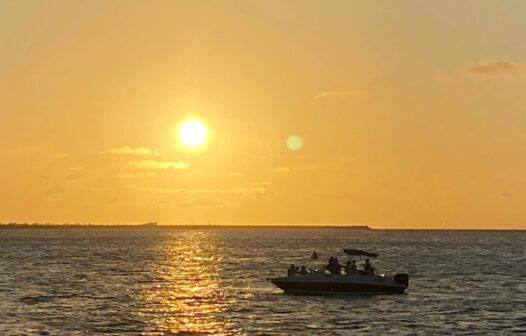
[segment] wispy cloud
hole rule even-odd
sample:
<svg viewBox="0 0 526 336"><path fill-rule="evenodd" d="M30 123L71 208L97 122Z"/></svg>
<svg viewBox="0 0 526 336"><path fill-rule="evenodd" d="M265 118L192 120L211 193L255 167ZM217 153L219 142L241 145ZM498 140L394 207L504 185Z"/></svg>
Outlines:
<svg viewBox="0 0 526 336"><path fill-rule="evenodd" d="M124 147L113 148L106 151L99 152L99 154L112 154L133 155L159 155L159 152L156 150L144 147L136 147L122 146Z"/></svg>
<svg viewBox="0 0 526 336"><path fill-rule="evenodd" d="M50 186L44 190L44 193L48 196L52 196L59 195L64 193L64 190L61 188L57 186Z"/></svg>
<svg viewBox="0 0 526 336"><path fill-rule="evenodd" d="M126 179L135 178L139 178L152 177L156 176L156 174L152 172L150 172L144 173L141 172L137 173L131 173L119 174L118 177L121 178Z"/></svg>
<svg viewBox="0 0 526 336"><path fill-rule="evenodd" d="M0 148L0 158L12 158L33 157L37 157L55 159L61 159L71 157L67 154L63 154L45 146L41 145L30 145L28 146L19 146L3 148Z"/></svg>
<svg viewBox="0 0 526 336"><path fill-rule="evenodd" d="M194 195L201 194L231 194L254 195L264 195L268 193L265 188L258 187L246 188L242 187L236 188L165 188L151 187L132 185L126 185L125 188L132 189L140 191L170 194Z"/></svg>
<svg viewBox="0 0 526 336"><path fill-rule="evenodd" d="M240 177L244 176L244 173L240 172L232 172L234 173L230 173L229 176L232 177Z"/></svg>
<svg viewBox="0 0 526 336"><path fill-rule="evenodd" d="M478 75L510 75L522 73L525 73L526 68L526 64L502 60L498 61L484 61L477 64L470 65L466 67L465 71L471 74Z"/></svg>
<svg viewBox="0 0 526 336"><path fill-rule="evenodd" d="M211 199L201 198L199 199L186 199L176 202L175 201L175 205L192 207L195 208L220 208L236 206L242 206L242 203L233 202L228 200L218 199Z"/></svg>
<svg viewBox="0 0 526 336"><path fill-rule="evenodd" d="M269 186L273 185L273 182L269 182L265 181L266 182L256 182L251 185L258 186Z"/></svg>
<svg viewBox="0 0 526 336"><path fill-rule="evenodd" d="M178 169L187 169L191 166L188 162L182 161L167 161L145 160L141 160L137 161L131 161L127 163L125 167L133 169L152 170L157 170Z"/></svg>
<svg viewBox="0 0 526 336"><path fill-rule="evenodd" d="M75 172L71 174L70 174L67 176L66 177L67 180L77 180L82 178L83 176L81 172Z"/></svg>
<svg viewBox="0 0 526 336"><path fill-rule="evenodd" d="M355 86L349 86L351 85L332 90L326 91L318 94L313 98L318 100L328 98L344 97L367 98L372 94L367 90L361 87Z"/></svg>
<svg viewBox="0 0 526 336"><path fill-rule="evenodd" d="M319 164L297 164L299 165L295 165L287 167L280 167L273 169L273 172L278 173L288 172L293 171L302 171L319 170L324 169L327 167L326 166Z"/></svg>
<svg viewBox="0 0 526 336"><path fill-rule="evenodd" d="M336 192L338 193L334 193L320 194L318 195L321 199L333 201L334 200L340 200L349 199L353 197L353 195L349 193L343 192Z"/></svg>

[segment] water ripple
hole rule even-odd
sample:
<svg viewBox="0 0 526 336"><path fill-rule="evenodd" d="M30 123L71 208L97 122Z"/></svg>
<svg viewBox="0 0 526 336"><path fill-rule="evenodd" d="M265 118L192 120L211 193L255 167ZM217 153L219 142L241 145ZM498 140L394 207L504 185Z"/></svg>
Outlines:
<svg viewBox="0 0 526 336"><path fill-rule="evenodd" d="M437 334L517 334L526 332L526 262L525 232L457 231L365 231L308 229L241 229L207 230L145 229L24 229L0 231L0 292L2 296L0 307L0 335L282 335ZM315 247L323 260L342 247L370 248L382 253L375 266L388 273L404 271L412 276L408 295L365 297L306 297L285 295L265 280L273 274L281 274L290 263L313 265L309 254Z"/></svg>

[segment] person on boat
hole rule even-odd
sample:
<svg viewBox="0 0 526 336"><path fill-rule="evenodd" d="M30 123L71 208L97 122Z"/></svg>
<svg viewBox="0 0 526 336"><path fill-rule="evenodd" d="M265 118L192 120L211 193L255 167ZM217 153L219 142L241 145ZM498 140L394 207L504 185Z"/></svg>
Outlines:
<svg viewBox="0 0 526 336"><path fill-rule="evenodd" d="M332 274L331 268L332 270L334 263L334 259L336 259L332 256L331 255L328 261L328 263L325 267L325 270L327 270L331 272Z"/></svg>
<svg viewBox="0 0 526 336"><path fill-rule="evenodd" d="M345 267L345 273L348 274L349 274L351 263L350 261L347 261Z"/></svg>
<svg viewBox="0 0 526 336"><path fill-rule="evenodd" d="M290 276L292 276L296 274L298 271L298 267L293 264L292 263L290 267L287 271L287 275Z"/></svg>
<svg viewBox="0 0 526 336"><path fill-rule="evenodd" d="M305 266L301 266L301 268L298 272L298 274L309 274L309 272L307 271Z"/></svg>
<svg viewBox="0 0 526 336"><path fill-rule="evenodd" d="M368 274L374 274L374 268L371 264L369 260L370 259L366 259L364 265L364 271Z"/></svg>
<svg viewBox="0 0 526 336"><path fill-rule="evenodd" d="M331 273L332 274L341 274L341 269L342 267L340 263L339 263L337 258L334 258L331 267L330 266L329 270Z"/></svg>
<svg viewBox="0 0 526 336"><path fill-rule="evenodd" d="M353 274L357 273L357 268L355 259L354 261L353 259L351 263L351 261L347 261L345 269L345 272L348 274Z"/></svg>
<svg viewBox="0 0 526 336"><path fill-rule="evenodd" d="M328 261L328 263L329 264L325 265L325 269L329 270L332 266L334 261L334 258L331 256Z"/></svg>

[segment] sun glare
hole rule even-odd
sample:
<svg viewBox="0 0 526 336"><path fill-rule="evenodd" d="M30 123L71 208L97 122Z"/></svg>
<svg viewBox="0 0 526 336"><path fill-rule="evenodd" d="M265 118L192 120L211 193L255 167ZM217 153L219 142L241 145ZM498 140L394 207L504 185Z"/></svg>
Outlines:
<svg viewBox="0 0 526 336"><path fill-rule="evenodd" d="M178 135L181 142L185 145L191 147L197 147L203 144L206 140L207 132L205 125L201 122L197 120L188 120L182 123L178 131Z"/></svg>

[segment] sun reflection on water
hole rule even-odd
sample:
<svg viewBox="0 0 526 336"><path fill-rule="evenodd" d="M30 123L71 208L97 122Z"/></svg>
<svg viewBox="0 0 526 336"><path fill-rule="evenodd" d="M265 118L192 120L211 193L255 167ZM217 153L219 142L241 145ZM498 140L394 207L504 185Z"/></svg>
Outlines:
<svg viewBox="0 0 526 336"><path fill-rule="evenodd" d="M145 335L240 335L241 331L236 329L235 325L227 320L224 311L236 301L229 297L221 286L219 273L221 265L221 256L218 252L216 239L207 232L199 232L186 231L174 234L172 238L159 247L159 254L163 256L156 264L153 270L153 281L144 285L140 299L144 303L140 313L147 322Z"/></svg>

